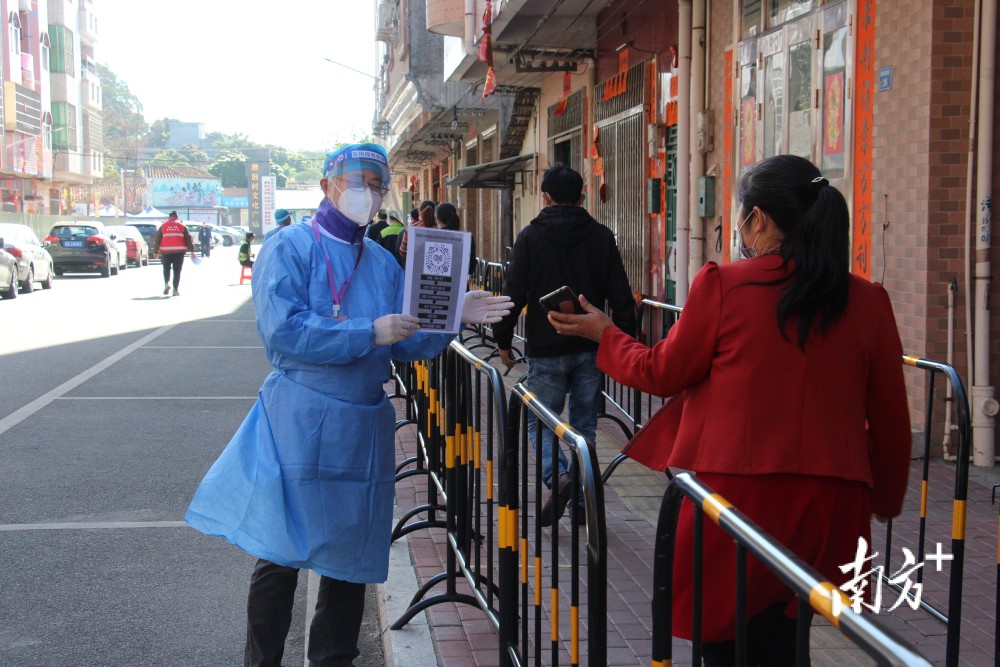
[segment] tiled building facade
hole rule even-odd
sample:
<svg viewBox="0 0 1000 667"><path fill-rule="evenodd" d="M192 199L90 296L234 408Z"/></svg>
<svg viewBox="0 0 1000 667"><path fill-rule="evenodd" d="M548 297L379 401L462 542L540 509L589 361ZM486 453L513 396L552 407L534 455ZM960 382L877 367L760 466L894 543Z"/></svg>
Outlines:
<svg viewBox="0 0 1000 667"><path fill-rule="evenodd" d="M444 66L415 73L429 83L465 86L455 102L443 100L422 109L428 130L404 143L394 128L384 136L400 183L418 183L434 199L455 201L484 258L503 262L506 244L539 210L538 174L554 161L568 162L585 175L589 211L615 231L636 293L683 304L687 283L705 261L731 262L734 251L735 185L743 168L771 154L794 153L809 157L846 196L852 210L852 270L886 285L891 297L906 352L954 365L970 391L980 445L988 444L977 464L992 463L992 384L1000 371L1000 317L991 280L980 280L980 315L975 315L975 259L989 261L989 277L999 269L994 250L975 251L975 237L990 237L990 227L979 230L986 201L1000 183L1000 140L992 137L991 189L975 187L980 147L970 140L976 37L997 29L994 0L642 0L566 1L550 8L519 0L437 2L424 13L422 0L381 0L380 11L406 22L410 43L419 29L444 52ZM922 431L928 376L907 370L914 428ZM969 367L967 322L981 320L977 358L988 359L988 372L974 376ZM487 66L480 58L485 25L490 29L497 94L482 99ZM936 383L934 451L942 453L945 382ZM400 78L397 58L384 61L388 96ZM531 105L522 124L518 124L517 99ZM984 53L983 68L994 69L997 53ZM1000 110L994 104L988 128L1000 126ZM979 94L997 98L996 80ZM401 53L391 36L386 38L387 52Z"/></svg>

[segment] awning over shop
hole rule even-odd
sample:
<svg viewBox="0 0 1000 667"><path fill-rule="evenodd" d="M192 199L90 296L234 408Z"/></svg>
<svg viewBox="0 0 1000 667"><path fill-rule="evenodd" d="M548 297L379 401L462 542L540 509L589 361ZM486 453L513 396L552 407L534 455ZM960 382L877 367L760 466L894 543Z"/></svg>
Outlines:
<svg viewBox="0 0 1000 667"><path fill-rule="evenodd" d="M537 154L533 153L467 167L459 169L455 177L448 180L448 185L455 185L465 188L505 189L513 188L514 183L514 174L525 170L526 165L535 159Z"/></svg>

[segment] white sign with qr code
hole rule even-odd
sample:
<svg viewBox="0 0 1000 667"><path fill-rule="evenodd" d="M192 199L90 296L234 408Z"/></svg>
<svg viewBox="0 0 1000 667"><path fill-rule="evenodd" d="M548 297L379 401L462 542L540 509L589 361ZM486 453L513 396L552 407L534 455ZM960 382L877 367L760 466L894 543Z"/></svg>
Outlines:
<svg viewBox="0 0 1000 667"><path fill-rule="evenodd" d="M471 237L469 233L451 230L410 226L406 231L408 248L406 258L403 312L418 317L421 331L458 334L462 328L461 319L464 296L468 287L468 272L471 250Z"/></svg>

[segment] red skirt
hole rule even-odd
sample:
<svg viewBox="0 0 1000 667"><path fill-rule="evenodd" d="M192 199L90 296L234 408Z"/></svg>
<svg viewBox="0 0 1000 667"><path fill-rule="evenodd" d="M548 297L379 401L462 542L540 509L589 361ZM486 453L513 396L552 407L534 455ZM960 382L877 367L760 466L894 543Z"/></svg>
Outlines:
<svg viewBox="0 0 1000 667"><path fill-rule="evenodd" d="M865 483L829 477L777 474L756 476L698 473L697 477L779 542L783 544L826 579L839 586L851 578L852 572L842 573L838 566L854 563L859 537L865 537L871 551L871 515L869 490ZM735 541L706 516L704 520L703 601L702 639L709 642L732 640L735 634ZM681 507L677 532L673 582L673 635L685 639L692 639L693 602L693 506L686 498ZM755 557L747 555L747 619L773 605L787 602L786 615L795 617L795 595Z"/></svg>

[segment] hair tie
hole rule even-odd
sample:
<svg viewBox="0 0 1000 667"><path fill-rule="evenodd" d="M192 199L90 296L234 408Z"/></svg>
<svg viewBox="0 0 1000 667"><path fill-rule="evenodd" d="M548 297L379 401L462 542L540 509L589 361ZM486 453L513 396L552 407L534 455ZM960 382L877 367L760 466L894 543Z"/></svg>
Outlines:
<svg viewBox="0 0 1000 667"><path fill-rule="evenodd" d="M825 178L821 176L819 176L811 180L811 190L814 195L818 196L820 190L825 186L829 185L829 181Z"/></svg>

